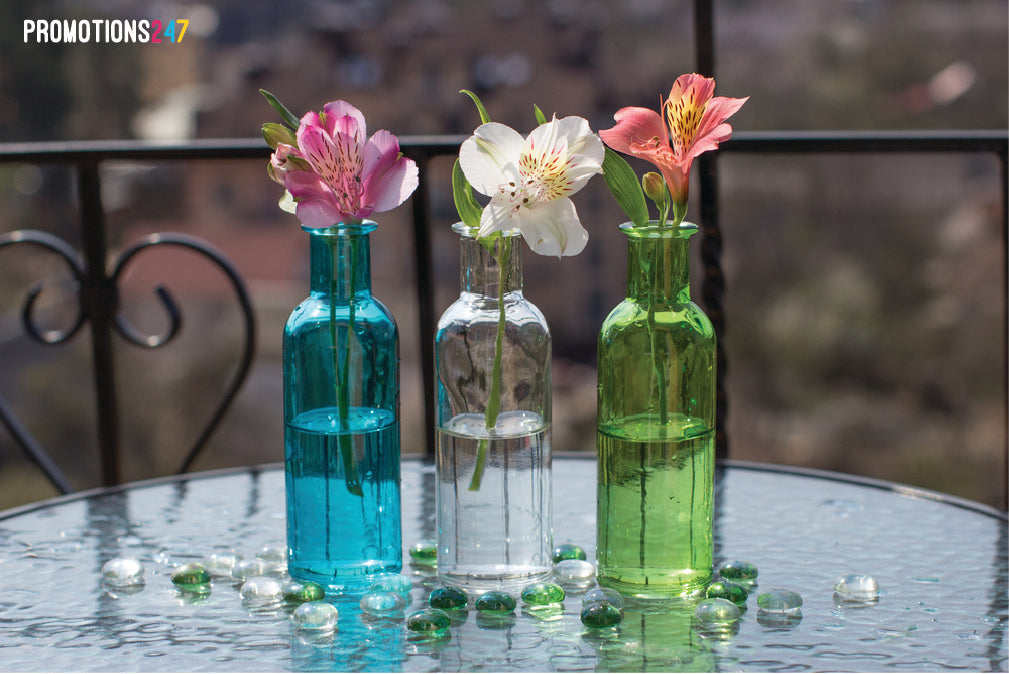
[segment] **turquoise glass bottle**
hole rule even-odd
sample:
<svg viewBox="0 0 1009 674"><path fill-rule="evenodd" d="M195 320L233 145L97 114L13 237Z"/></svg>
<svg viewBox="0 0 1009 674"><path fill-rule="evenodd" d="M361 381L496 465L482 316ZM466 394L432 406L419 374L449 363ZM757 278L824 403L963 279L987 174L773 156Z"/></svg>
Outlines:
<svg viewBox="0 0 1009 674"><path fill-rule="evenodd" d="M712 533L715 401L715 338L712 324L689 297L688 238L697 231L696 225L634 227L628 223L620 227L628 239L627 297L605 318L598 341L598 402L597 569L599 583L628 595L644 597L689 596L701 593L712 577Z"/></svg>
<svg viewBox="0 0 1009 674"><path fill-rule="evenodd" d="M288 572L296 580L318 582L331 594L363 590L371 574L400 571L402 564L400 487L399 391L398 327L390 313L371 293L369 235L377 225L369 222L318 229L304 228L310 236L310 295L290 314L283 336L283 359Z"/></svg>

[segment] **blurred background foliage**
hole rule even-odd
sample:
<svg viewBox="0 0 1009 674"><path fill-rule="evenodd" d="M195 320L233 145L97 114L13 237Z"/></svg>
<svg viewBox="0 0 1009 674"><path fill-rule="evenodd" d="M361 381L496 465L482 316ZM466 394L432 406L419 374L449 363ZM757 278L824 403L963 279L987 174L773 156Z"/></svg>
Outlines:
<svg viewBox="0 0 1009 674"><path fill-rule="evenodd" d="M725 155L720 160L725 251L730 455L737 458L833 469L913 484L1005 506L1006 364L1001 177L996 159L979 155ZM655 108L678 74L693 70L692 3L684 0L226 0L195 2L124 0L27 0L4 5L0 27L0 142L257 137L260 124L275 117L256 90L269 88L297 112L345 98L365 112L370 129L387 128L399 135L469 133L480 121L461 88L478 91L495 119L528 131L534 102L548 114L586 116L595 129L610 127L614 111L629 104ZM1002 0L715 0L717 94L752 98L732 120L735 130L860 130L1007 129L1009 6ZM258 315L259 343L252 377L197 465L201 469L283 460L280 337L286 315L307 292L307 236L275 204L280 195L259 162L113 163L102 169L110 242L117 249L155 230L193 233L222 249L246 277ZM166 324L153 302L152 287L164 281L182 304L185 330L169 347L148 353L123 344L117 362L128 480L173 472L236 364L240 330L227 283L198 257L181 251L151 252L132 265L123 292L124 314L140 328L157 334ZM46 278L41 304L46 323L65 327L73 314L69 277L57 260L31 251L0 251L0 393L82 488L99 483L87 335L59 348L42 348L24 339L17 314L29 285ZM616 227L623 219L599 180L575 199L591 240L582 256L557 261L525 253L526 293L546 314L555 339L555 452L594 450L595 335L607 311L623 297L625 245ZM402 329L403 452L423 452L417 324L407 207L381 216L373 247L376 295L390 306ZM60 167L0 164L0 231L37 227L80 245L72 174ZM189 19L185 39L177 44L24 44L24 19ZM437 311L446 308L459 290L448 159L432 166ZM55 494L0 431L0 509Z"/></svg>

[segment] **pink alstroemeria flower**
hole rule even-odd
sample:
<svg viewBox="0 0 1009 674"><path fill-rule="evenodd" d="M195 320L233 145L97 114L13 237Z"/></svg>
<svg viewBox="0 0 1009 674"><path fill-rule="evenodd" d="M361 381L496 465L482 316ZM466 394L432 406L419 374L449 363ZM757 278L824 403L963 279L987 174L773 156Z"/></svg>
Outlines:
<svg viewBox="0 0 1009 674"><path fill-rule="evenodd" d="M718 144L731 136L731 126L723 122L742 107L748 98L713 97L715 81L697 74L686 74L678 77L671 89L668 99L661 103L664 116L652 110L638 107L627 107L619 110L614 116L616 124L613 128L598 132L603 141L614 150L646 159L660 169L670 190L677 212L684 213L689 191L689 175L693 159L704 152L717 148Z"/></svg>
<svg viewBox="0 0 1009 674"><path fill-rule="evenodd" d="M418 169L415 163L401 155L397 137L385 130L376 131L366 142L366 126L364 116L355 106L343 101L334 101L327 104L321 113L309 112L302 119L296 135L299 148L278 148L272 164L274 174L279 176L297 204L296 215L305 226L319 228L330 227L338 223L356 223L374 213L388 211L404 202L418 186ZM303 160L311 170L301 170L298 162L291 162L292 157Z"/></svg>

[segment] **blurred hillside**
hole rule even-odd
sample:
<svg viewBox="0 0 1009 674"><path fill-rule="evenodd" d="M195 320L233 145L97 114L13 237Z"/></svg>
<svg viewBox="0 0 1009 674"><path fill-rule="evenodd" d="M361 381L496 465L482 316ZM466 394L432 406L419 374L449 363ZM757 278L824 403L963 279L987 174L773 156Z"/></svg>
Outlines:
<svg viewBox="0 0 1009 674"><path fill-rule="evenodd" d="M999 168L992 158L966 155L758 156L725 154L720 161L725 245L730 453L737 458L828 468L915 484L998 504L1006 489L1006 356ZM533 126L532 103L549 113L585 115L595 129L608 128L618 107L655 106L678 74L693 70L691 3L685 0L324 0L180 2L117 0L30 0L0 9L0 142L128 138L163 139L254 137L273 114L257 90L268 88L298 112L344 97L365 112L370 129L387 128L399 135L467 133L480 121L461 88L477 90L495 119L527 131ZM731 121L736 130L898 129L1007 129L1009 114L1009 6L1002 0L716 0L717 94L752 98ZM111 165L103 172L110 241L118 248L151 231L183 231L210 241L233 260L249 283L259 320L260 344L251 380L199 462L198 469L282 460L280 337L286 315L306 293L307 237L275 204L280 195L258 161ZM234 365L239 331L223 278L186 253L152 252L132 266L124 292L125 314L140 328L155 333L165 329L151 287L164 281L180 301L186 322L182 335L166 349L145 353L124 345L118 364L129 480L173 471ZM595 343L598 326L623 292L625 244L615 226L624 220L599 180L575 199L591 241L582 256L558 261L525 253L527 295L544 310L555 336L555 451L594 449ZM0 392L44 445L76 468L76 485L97 484L91 394L67 397L65 390L90 391L87 337L60 348L38 348L21 335L18 315L27 287L48 278L42 302L48 321L65 326L72 316L65 269L45 255L0 251ZM406 206L381 216L373 247L376 295L389 305L402 328L404 452L422 452L416 306ZM66 169L0 165L0 231L38 227L78 244L72 180ZM23 44L22 23L25 18L189 19L186 37L178 44ZM438 311L457 294L458 265L447 159L433 166ZM53 494L0 431L0 509Z"/></svg>

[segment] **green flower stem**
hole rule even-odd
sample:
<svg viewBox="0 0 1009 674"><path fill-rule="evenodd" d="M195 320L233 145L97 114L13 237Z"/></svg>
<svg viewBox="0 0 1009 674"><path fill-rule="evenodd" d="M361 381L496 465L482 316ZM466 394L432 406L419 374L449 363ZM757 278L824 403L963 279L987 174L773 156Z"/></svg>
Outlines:
<svg viewBox="0 0 1009 674"><path fill-rule="evenodd" d="M339 419L342 432L337 436L348 491L353 494L363 496L355 458L353 454L352 438L349 432L349 371L350 343L354 336L355 318L354 296L355 294L356 246L350 245L351 260L349 332L346 347L343 352L343 365L339 364L339 354L335 316L335 299L337 287L336 273L337 269L337 237L330 237L331 255L330 317L329 323L332 346L332 353L334 373L334 391L338 408Z"/></svg>
<svg viewBox="0 0 1009 674"><path fill-rule="evenodd" d="M503 351L503 342L506 323L506 318L504 296L507 283L506 266L510 258L512 242L511 237L503 236L498 241L497 252L494 256L498 264L499 272L499 284L498 303L499 311L497 331L495 343L495 352L492 370L492 381L487 405L485 409L485 426L488 433L495 427L500 408L500 385ZM483 438L479 443L473 477L468 487L469 491L479 491L485 467L488 438Z"/></svg>
<svg viewBox="0 0 1009 674"><path fill-rule="evenodd" d="M653 258L650 262L648 300L647 325L650 338L653 372L658 384L659 402L659 417L660 423L664 428L668 422L668 408L666 377L666 373L658 353L658 336L655 329L655 312L657 271L659 264L659 253L663 246L654 246Z"/></svg>

